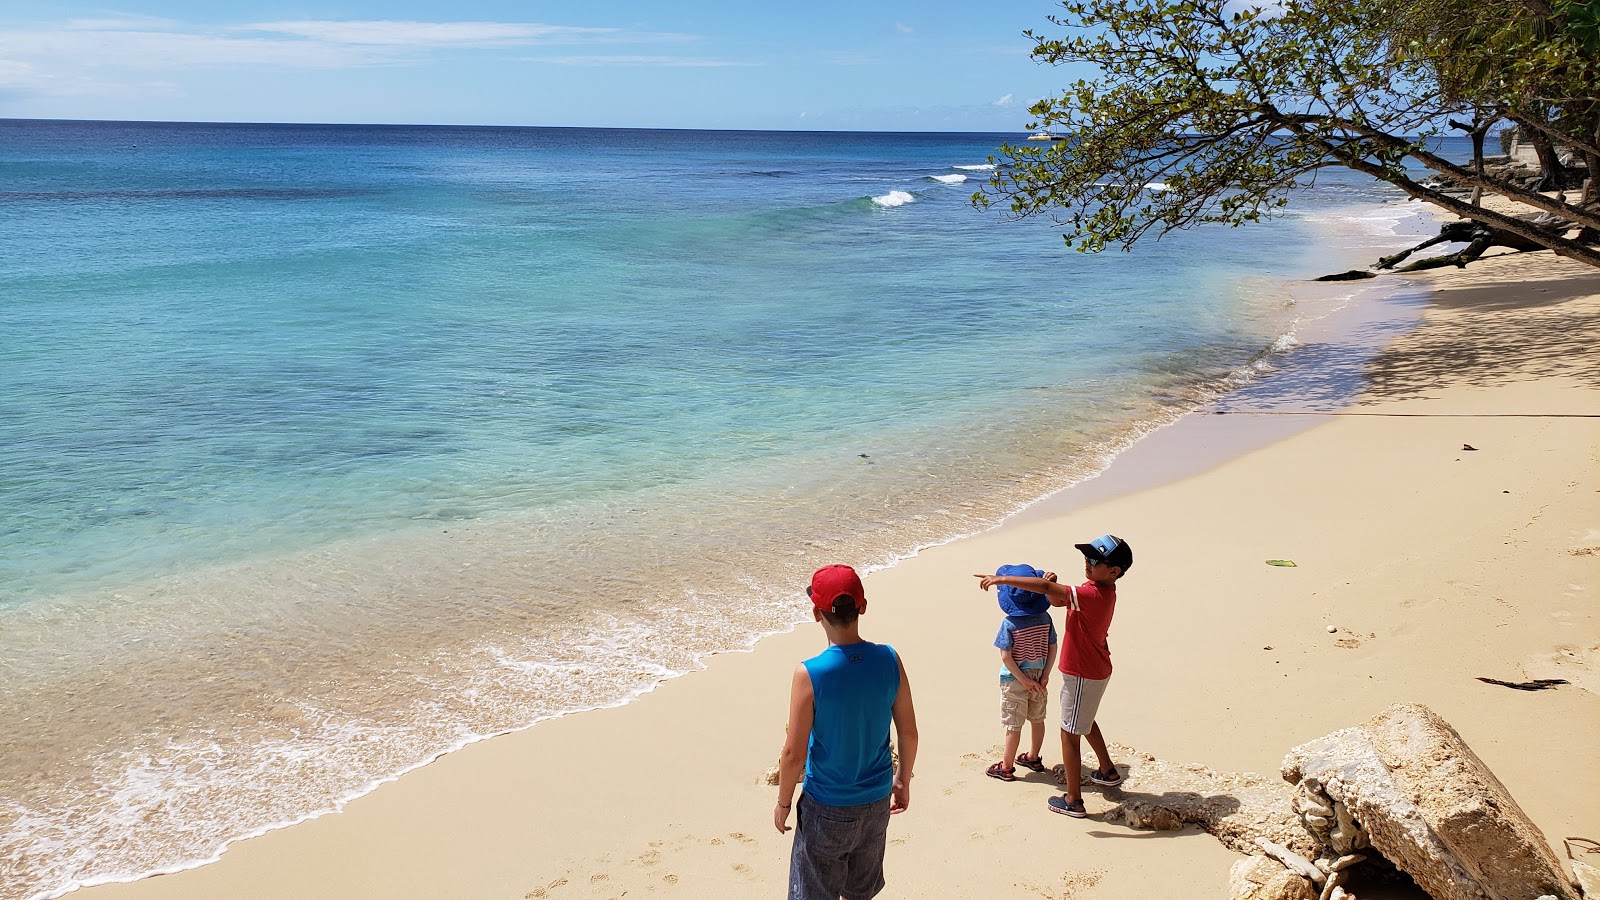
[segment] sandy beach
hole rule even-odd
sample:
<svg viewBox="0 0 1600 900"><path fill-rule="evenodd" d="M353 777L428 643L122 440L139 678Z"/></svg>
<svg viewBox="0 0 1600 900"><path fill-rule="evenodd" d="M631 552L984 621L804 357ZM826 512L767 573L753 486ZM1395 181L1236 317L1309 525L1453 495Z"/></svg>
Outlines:
<svg viewBox="0 0 1600 900"><path fill-rule="evenodd" d="M885 897L1222 897L1234 854L1198 829L1154 833L1100 821L1116 798L1089 786L1085 822L1050 814L1044 803L1057 787L1047 774L1005 784L983 776L1000 752L993 637L1000 612L971 576L1017 561L1074 574L1080 564L1071 544L1111 531L1128 539L1137 553L1110 636L1116 670L1099 719L1109 740L1173 761L1273 774L1290 746L1364 720L1396 701L1425 702L1460 731L1556 847L1564 835L1600 836L1600 616L1600 272L1540 254L1489 258L1468 268L1407 277L1433 294L1421 326L1395 341L1370 368L1368 390L1340 413L1306 413L1313 426L1247 451L1264 418L1302 414L1290 403L1194 415L1156 434L1101 476L1099 491L1068 492L990 532L935 548L868 578L863 636L900 649L913 685L922 739L910 810L891 824ZM762 780L782 741L788 674L823 646L821 629L808 624L712 662L626 706L575 715L467 747L349 804L343 811L232 845L215 864L139 882L84 889L85 898L292 898L771 897L783 894L790 841L770 826L773 789ZM1188 456L1226 461L1171 481L1153 473ZM1531 693L1478 682L1562 677L1571 684ZM1125 757L1127 793L1140 791L1137 759ZM1044 746L1046 763L1060 762L1053 732Z"/></svg>

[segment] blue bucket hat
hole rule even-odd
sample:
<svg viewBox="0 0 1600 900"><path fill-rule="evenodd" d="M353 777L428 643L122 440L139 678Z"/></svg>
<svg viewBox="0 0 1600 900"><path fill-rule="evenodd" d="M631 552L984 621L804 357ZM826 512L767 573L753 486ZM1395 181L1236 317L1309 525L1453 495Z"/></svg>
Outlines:
<svg viewBox="0 0 1600 900"><path fill-rule="evenodd" d="M1008 585L998 585L997 596L1000 607L1009 616L1031 615L1048 611L1050 604L1048 597L1042 594L1025 590ZM1044 572L1026 564L1000 566L995 574L1000 576L1043 577Z"/></svg>

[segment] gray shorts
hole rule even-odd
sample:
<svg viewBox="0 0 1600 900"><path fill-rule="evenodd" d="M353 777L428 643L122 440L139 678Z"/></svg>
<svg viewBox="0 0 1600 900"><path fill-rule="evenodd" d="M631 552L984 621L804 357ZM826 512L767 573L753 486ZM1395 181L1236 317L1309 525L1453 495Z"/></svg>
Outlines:
<svg viewBox="0 0 1600 900"><path fill-rule="evenodd" d="M818 803L802 792L796 802L797 822L792 850L788 898L794 900L868 900L884 888L883 863L886 846L886 832L890 816L890 797L865 805L838 807Z"/></svg>
<svg viewBox="0 0 1600 900"><path fill-rule="evenodd" d="M1061 722L1062 730L1079 735L1089 734L1093 727L1096 715L1110 678L1095 680L1063 674L1060 692L1062 717Z"/></svg>

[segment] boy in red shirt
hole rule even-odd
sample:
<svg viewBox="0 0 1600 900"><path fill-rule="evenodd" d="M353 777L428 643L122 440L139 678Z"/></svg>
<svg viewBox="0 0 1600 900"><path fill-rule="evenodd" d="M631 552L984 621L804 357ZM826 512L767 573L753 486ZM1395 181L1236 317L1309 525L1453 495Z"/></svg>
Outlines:
<svg viewBox="0 0 1600 900"><path fill-rule="evenodd" d="M1063 676L1060 692L1062 710L1061 739L1066 794L1049 799L1050 810L1079 819L1086 816L1081 793L1081 737L1086 735L1100 766L1088 776L1094 783L1109 786L1120 785L1122 778L1112 760L1095 717L1112 671L1107 635L1115 611L1116 583L1133 563L1131 547L1121 539L1108 533L1086 544L1074 545L1085 556L1085 583L1075 586L1058 584L1054 572L1040 577L977 575L983 589L1000 584L1047 595L1052 606L1068 607L1062 632L1059 670Z"/></svg>

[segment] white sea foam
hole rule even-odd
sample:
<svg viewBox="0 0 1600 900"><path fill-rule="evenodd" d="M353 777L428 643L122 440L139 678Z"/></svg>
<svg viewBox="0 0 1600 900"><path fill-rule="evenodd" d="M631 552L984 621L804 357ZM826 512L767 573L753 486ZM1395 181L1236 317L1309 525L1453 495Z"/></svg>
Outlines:
<svg viewBox="0 0 1600 900"><path fill-rule="evenodd" d="M992 171L997 167L993 164L978 164L976 165L954 165L952 168L969 171Z"/></svg>
<svg viewBox="0 0 1600 900"><path fill-rule="evenodd" d="M893 190L886 194L872 197L872 202L877 206L889 208L901 206L915 202L915 196L909 192L898 190Z"/></svg>
<svg viewBox="0 0 1600 900"><path fill-rule="evenodd" d="M969 177L963 174L943 174L928 176L933 180L941 183L950 184L957 184L965 182Z"/></svg>
<svg viewBox="0 0 1600 900"><path fill-rule="evenodd" d="M1167 184L1160 182L1152 182L1145 185L1146 189L1153 192L1164 192L1170 189Z"/></svg>

